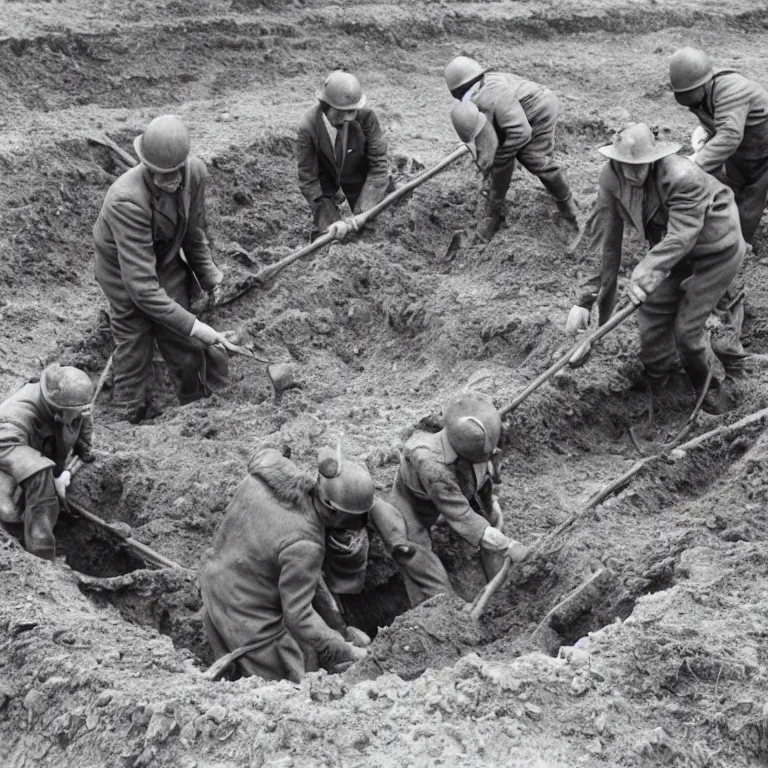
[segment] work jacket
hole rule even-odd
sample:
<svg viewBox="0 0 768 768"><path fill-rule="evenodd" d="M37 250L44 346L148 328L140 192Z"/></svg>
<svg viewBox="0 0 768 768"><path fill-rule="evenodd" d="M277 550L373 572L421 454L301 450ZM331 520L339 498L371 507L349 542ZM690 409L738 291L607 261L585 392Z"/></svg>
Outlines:
<svg viewBox="0 0 768 768"><path fill-rule="evenodd" d="M134 306L158 323L184 336L189 336L196 317L176 301L173 296L189 298L190 279L196 278L203 290L208 291L215 287L220 272L212 260L208 241L204 231L204 203L206 170L202 161L190 155L183 170L182 186L172 195L162 191L154 185L147 169L141 164L126 172L110 186L93 230L96 247L95 276L114 310L128 315ZM182 248L185 262L179 254Z"/></svg>
<svg viewBox="0 0 768 768"><path fill-rule="evenodd" d="M85 415L68 424L56 420L42 396L41 385L37 383L28 383L0 404L0 471L12 477L16 483L20 483L42 470L53 468L56 475L63 471L68 454L74 449L83 454L90 450L93 431L91 415Z"/></svg>
<svg viewBox="0 0 768 768"><path fill-rule="evenodd" d="M212 545L205 553L200 573L200 583L206 611L216 629L231 650L257 641L265 645L283 642L286 631L300 644L314 649L325 658L341 661L351 660L349 646L339 633L331 629L312 606L321 573L325 551L325 522L313 503L314 481L276 450L258 451L250 461L247 475L237 489L216 532Z"/></svg>
<svg viewBox="0 0 768 768"><path fill-rule="evenodd" d="M470 93L470 98L493 126L500 142L494 158L494 166L505 165L509 160L514 158L523 147L530 142L535 126L539 121L550 120L554 95L550 90L539 84L508 73L488 72Z"/></svg>
<svg viewBox="0 0 768 768"><path fill-rule="evenodd" d="M590 251L602 250L602 265L600 273L593 275L582 284L577 303L588 309L598 301L600 325L612 315L616 303L617 281L621 262L623 233L625 223L635 228L648 242L650 249L636 269L635 278L653 271L667 273L684 259L691 259L695 263L729 258L746 249L740 228L738 210L731 190L686 158L674 154L652 163L644 186L636 187L628 183L614 161L609 161L602 169L599 180L598 198L585 227L585 241Z"/></svg>
<svg viewBox="0 0 768 768"><path fill-rule="evenodd" d="M356 212L367 210L380 201L386 191L388 176L386 155L387 151L387 140L383 135L376 113L370 108L360 108L356 119L346 124L346 142L343 153L343 163L337 163L335 149L326 126L321 105L317 104L308 110L299 121L297 136L297 151L299 187L311 206L322 197L332 196L341 188L361 189L356 205Z"/></svg>
<svg viewBox="0 0 768 768"><path fill-rule="evenodd" d="M435 434L417 433L406 442L396 480L399 485L398 497L406 499L410 510L400 510L404 515L413 514L424 527L431 528L441 513L448 525L473 546L478 546L489 521L481 513L489 514L491 507L492 484L487 461L474 465L459 457L450 445L444 431Z"/></svg>
<svg viewBox="0 0 768 768"><path fill-rule="evenodd" d="M695 155L695 162L707 172L712 172L733 156L744 159L757 160L768 158L768 90L758 83L730 70L723 70L716 73L711 81L704 86L705 96L703 103L697 108L691 109L709 135L707 142Z"/></svg>

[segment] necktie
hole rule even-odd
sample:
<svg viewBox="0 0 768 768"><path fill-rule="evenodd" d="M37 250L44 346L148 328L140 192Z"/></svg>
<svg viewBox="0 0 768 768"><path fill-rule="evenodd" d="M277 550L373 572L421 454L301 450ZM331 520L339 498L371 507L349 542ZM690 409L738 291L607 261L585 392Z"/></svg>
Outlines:
<svg viewBox="0 0 768 768"><path fill-rule="evenodd" d="M335 142L335 159L338 173L340 174L343 168L346 131L346 124L337 130Z"/></svg>

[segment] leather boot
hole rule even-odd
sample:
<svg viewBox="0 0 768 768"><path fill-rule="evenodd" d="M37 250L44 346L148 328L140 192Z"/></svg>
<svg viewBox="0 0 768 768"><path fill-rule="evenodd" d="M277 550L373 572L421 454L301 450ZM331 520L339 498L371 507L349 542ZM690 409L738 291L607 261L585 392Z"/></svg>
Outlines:
<svg viewBox="0 0 768 768"><path fill-rule="evenodd" d="M58 519L60 507L53 480L53 470L49 468L38 472L20 483L23 491L25 500L24 519L24 541L27 551L43 559L55 562L56 548L53 530Z"/></svg>
<svg viewBox="0 0 768 768"><path fill-rule="evenodd" d="M730 410L726 392L718 380L713 376L702 404L702 410L712 415L719 415ZM710 364L707 360L705 354L701 356L684 360L684 366L693 385L698 399L706 383L710 368Z"/></svg>
<svg viewBox="0 0 768 768"><path fill-rule="evenodd" d="M571 193L565 200L556 200L556 204L559 212L567 221L577 226L577 218L579 207L574 195Z"/></svg>
<svg viewBox="0 0 768 768"><path fill-rule="evenodd" d="M492 212L487 212L485 217L481 221L476 231L479 238L485 242L489 242L495 233L500 229L502 221L502 216L500 211L494 211Z"/></svg>

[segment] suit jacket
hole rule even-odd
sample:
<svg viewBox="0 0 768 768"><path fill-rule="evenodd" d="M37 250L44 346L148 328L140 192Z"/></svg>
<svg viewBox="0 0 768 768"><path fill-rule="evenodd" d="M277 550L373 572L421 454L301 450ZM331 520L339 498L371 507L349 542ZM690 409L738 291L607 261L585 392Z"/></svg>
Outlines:
<svg viewBox="0 0 768 768"><path fill-rule="evenodd" d="M173 299L189 289L190 270L205 291L213 288L220 272L212 260L208 241L203 229L206 170L202 161L190 155L184 170L183 186L177 191L178 215L170 218L162 214L174 201L171 196L156 188L143 164L127 171L113 183L108 192L93 230L96 247L95 276L115 311L126 313L136 307L157 322L184 336L189 336L195 319L194 315ZM183 247L186 264L179 255Z"/></svg>
<svg viewBox="0 0 768 768"><path fill-rule="evenodd" d="M592 276L582 285L578 303L587 309L598 301L600 325L612 315L616 300L617 282L621 261L624 224L632 225L652 246L638 266L639 274L652 272L667 273L686 257L696 261L727 259L747 248L741 233L738 211L732 191L688 159L672 154L653 163L643 187L635 187L627 183L611 161L604 166L600 175L598 197L586 226L585 234L589 249L603 251L601 272Z"/></svg>
<svg viewBox="0 0 768 768"><path fill-rule="evenodd" d="M311 206L323 196L332 196L340 189L360 190L355 212L367 210L378 202L385 193L388 179L386 153L387 142L374 111L368 108L360 109L356 119L349 123L346 153L341 168L337 166L334 148L324 122L322 109L319 103L307 111L299 121L297 136L297 152L299 187Z"/></svg>
<svg viewBox="0 0 768 768"><path fill-rule="evenodd" d="M695 160L705 171L712 172L733 156L754 160L761 160L768 157L768 90L758 83L732 71L724 70L716 73L713 79L705 87L705 98L700 108L691 110L697 117L710 136L703 148L697 153Z"/></svg>

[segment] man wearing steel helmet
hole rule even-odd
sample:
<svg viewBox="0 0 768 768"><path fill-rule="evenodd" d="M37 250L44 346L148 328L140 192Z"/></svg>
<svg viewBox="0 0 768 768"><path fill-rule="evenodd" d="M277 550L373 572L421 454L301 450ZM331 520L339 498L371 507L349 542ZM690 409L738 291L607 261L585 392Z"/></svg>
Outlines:
<svg viewBox="0 0 768 768"><path fill-rule="evenodd" d="M59 517L60 499L64 501L70 473L64 469L70 451L87 463L95 460L91 451L92 436L91 401L95 389L88 375L77 368L54 364L44 369L39 382L27 384L0 404L0 495L0 520L7 522L23 522L25 547L29 552L47 560L55 561L56 545L53 529Z"/></svg>
<svg viewBox="0 0 768 768"><path fill-rule="evenodd" d="M154 341L175 378L180 403L189 403L225 384L228 374L228 342L223 335L198 320L189 308L195 293L212 291L222 280L222 274L213 262L204 227L204 206L206 170L202 161L189 154L189 135L180 119L168 115L155 118L133 144L142 163L124 173L109 189L93 231L96 246L95 277L111 305L111 327L115 343L114 362L114 400L122 416L135 424L146 415L146 388L151 372Z"/></svg>
<svg viewBox="0 0 768 768"><path fill-rule="evenodd" d="M490 175L490 188L484 217L476 231L482 240L488 241L500 227L503 220L503 206L513 173L516 160L539 179L553 198L562 216L574 226L577 221L577 206L564 171L554 159L554 135L560 109L557 99L550 90L532 81L510 74L491 71L469 57L457 56L445 68L445 80L451 94L462 103L471 102L477 107L477 112L453 108L452 121L461 139L470 146L479 168Z"/></svg>
<svg viewBox="0 0 768 768"><path fill-rule="evenodd" d="M641 348L640 356L645 368L652 397L661 394L681 362L697 394L702 394L711 369L711 352L705 330L706 320L738 271L746 251L732 191L686 158L675 155L680 145L656 141L647 125L640 123L629 126L618 135L613 144L598 150L609 160L601 171L597 202L587 223L585 242L590 250L602 251L602 269L582 286L577 304L571 310L566 327L567 332L587 327L591 307L597 302L600 325L610 317L615 307L625 223L633 227L646 239L651 248L631 274L630 297L637 305ZM710 413L721 413L727 406L725 391L715 377L705 395L703 408Z"/></svg>
<svg viewBox="0 0 768 768"><path fill-rule="evenodd" d="M356 227L352 218L342 223L337 201L345 197L355 214L368 210L382 199L386 191L388 180L386 153L387 145L375 112L366 106L366 98L356 76L342 71L334 71L327 78L321 91L317 94L318 104L309 109L300 120L297 135L297 150L299 185L311 208L314 220L313 239L331 228L339 240Z"/></svg>
<svg viewBox="0 0 768 768"><path fill-rule="evenodd" d="M670 84L678 103L687 108L700 120L692 139L694 146L693 162L733 189L738 208L742 233L747 243L752 245L768 196L768 89L730 69L715 70L707 53L689 46L676 51L670 59L669 70ZM717 330L713 342L723 360L729 362L729 374L736 377L743 375L743 350L740 339L744 316L744 281L740 274L732 283L718 306L721 325Z"/></svg>
<svg viewBox="0 0 768 768"><path fill-rule="evenodd" d="M501 419L490 398L477 392L467 392L451 402L445 412L445 426L439 433L417 433L407 441L389 499L391 505L374 507L371 514L373 523L403 575L411 605L415 606L439 593L451 593L452 589L445 569L431 547L430 531L440 515L455 532L473 546L479 546L486 579L492 578L502 566L505 552L514 560L521 560L527 553L527 548L506 536L501 530L503 522L500 508L493 492L493 479L498 479L493 459L499 453L498 444L501 433Z"/></svg>
<svg viewBox="0 0 768 768"><path fill-rule="evenodd" d="M733 189L738 207L744 237L748 244L752 242L768 197L768 90L758 83L728 69L715 70L709 57L704 51L687 47L677 50L670 59L669 70L670 83L677 102L686 107L696 116L705 132L704 140L692 157L695 163Z"/></svg>
<svg viewBox="0 0 768 768"><path fill-rule="evenodd" d="M342 458L340 450L324 448L319 452L317 475L306 474L274 448L257 452L249 462L248 474L238 488L204 558L199 576L205 609L204 624L209 641L217 658L250 643L259 644L238 661L240 674L299 681L315 655L322 666L332 670L364 657L368 638L361 631L346 627L335 610L321 576L326 556L326 540L329 531L361 530L371 509L382 501L375 498L372 478L365 467Z"/></svg>

